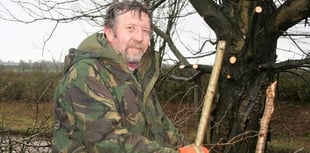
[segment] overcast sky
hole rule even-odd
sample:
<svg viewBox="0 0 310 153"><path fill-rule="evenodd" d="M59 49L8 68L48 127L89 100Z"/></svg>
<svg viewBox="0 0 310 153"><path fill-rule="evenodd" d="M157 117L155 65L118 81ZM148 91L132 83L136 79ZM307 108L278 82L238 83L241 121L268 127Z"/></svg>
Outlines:
<svg viewBox="0 0 310 153"><path fill-rule="evenodd" d="M98 27L93 27L86 23L81 21L77 21L69 24L60 24L49 41L47 43L44 50L42 49L44 42L49 36L55 24L55 23L48 21L40 21L30 24L26 24L15 22L11 22L0 19L0 40L1 44L0 55L0 59L5 62L10 61L19 62L20 60L27 61L31 60L33 62L43 60L54 60L62 62L65 55L70 48L79 46L78 45L84 38L93 33L102 30ZM192 47L192 49L197 49L202 44L194 40L200 37L199 35L206 37L214 33L209 29L207 29L205 24L199 16L196 14L183 21L178 26L179 36L183 37L186 41L182 42ZM297 49L293 42L287 39L280 39L278 47L287 50L297 50ZM291 58L296 58L300 57L299 55L289 51L279 51L279 60L285 60ZM186 49L179 42L177 47L182 51ZM201 63L203 60L192 60L192 63ZM309 53L310 46L305 44L305 48ZM214 47L207 50L214 50ZM15 13L19 13L17 9ZM170 56L174 56L171 53Z"/></svg>
<svg viewBox="0 0 310 153"><path fill-rule="evenodd" d="M73 47L77 47L79 43L89 35L95 32L102 30L102 28L96 27L92 27L86 23L81 21L77 21L72 23L63 24L59 25L55 32L53 34L51 38L47 43L45 47L44 53L42 48L45 40L48 38L53 28L54 24L53 22L46 22L48 21L34 23L30 24L24 24L15 22L11 22L0 20L0 34L1 32L0 40L1 44L2 42L0 53L0 59L3 61L13 61L17 62L21 60L26 61L32 60L32 62L40 60L50 60L54 59L58 61L63 59L64 55L67 54L68 49ZM198 27L204 25L198 25L198 23L194 26L189 24L191 21L186 21L180 28L185 30L180 30L179 35L183 37L187 37L189 39L196 39L191 37L188 33ZM185 46L191 43L190 41L185 41ZM198 44L191 46L194 48L198 48ZM179 43L179 48L184 48ZM206 31L201 33L206 34ZM196 15L197 20L195 21L199 21L197 17ZM208 33L212 33L210 30ZM201 30L204 31L205 29Z"/></svg>
<svg viewBox="0 0 310 153"><path fill-rule="evenodd" d="M76 48L82 40L92 33L102 30L102 27L91 26L84 21L76 21L72 23L60 24L46 45L43 50L44 41L48 38L56 23L49 21L39 21L31 24L27 24L16 22L11 22L0 19L0 34L1 32L0 40L2 49L0 51L0 59L5 62L11 61L12 62L18 62L22 60L27 62L31 60L33 62L44 60L54 60L62 62L69 49L73 47ZM197 42L197 39L205 35L204 37L212 35L215 37L212 31L206 28L206 24L202 20L199 15L195 14L186 20L182 20L180 24L177 25L178 33L176 34L184 39L182 43L189 46L193 49L198 50L202 42ZM189 50L179 42L177 42L177 47L182 51ZM190 60L195 63L201 62L201 59ZM173 53L168 53L166 57L173 57ZM214 46L208 50L214 50ZM191 56L189 54L184 56Z"/></svg>
<svg viewBox="0 0 310 153"><path fill-rule="evenodd" d="M46 44L46 45L43 53L44 40L46 40L53 29L54 23L50 22L41 22L29 24L24 24L15 22L1 21L0 19L0 34L1 32L0 41L1 42L0 59L3 61L17 61L22 60L26 61L33 60L31 61L46 60L53 60L51 59L59 60L63 59L63 57L67 52L68 48L75 47L91 32L95 32L101 29L98 28L85 27L88 25L76 22L69 24L61 24L56 30L53 34L50 40Z"/></svg>

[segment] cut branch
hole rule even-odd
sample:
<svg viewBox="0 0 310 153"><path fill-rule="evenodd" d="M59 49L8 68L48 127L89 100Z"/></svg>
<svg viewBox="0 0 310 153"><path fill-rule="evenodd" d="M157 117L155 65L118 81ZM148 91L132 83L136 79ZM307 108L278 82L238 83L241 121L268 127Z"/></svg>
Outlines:
<svg viewBox="0 0 310 153"><path fill-rule="evenodd" d="M257 142L256 149L255 153L264 153L267 136L269 125L270 120L273 112L274 110L274 102L276 86L277 82L275 82L270 85L270 87L269 85L266 91L266 103L264 112L263 117L260 122L260 129Z"/></svg>
<svg viewBox="0 0 310 153"><path fill-rule="evenodd" d="M195 145L198 146L202 145L203 140L205 135L207 124L210 116L213 98L214 98L220 73L222 66L222 64L224 53L226 46L226 41L222 40L221 39L218 43L217 47L217 51L215 59L214 67L213 67L209 82L208 87L206 92L201 115L196 136Z"/></svg>
<svg viewBox="0 0 310 153"><path fill-rule="evenodd" d="M179 68L181 69L188 68L192 68L199 71L206 73L211 73L213 66L207 65L197 64L196 63L195 68L193 64L188 64L186 65L180 65Z"/></svg>

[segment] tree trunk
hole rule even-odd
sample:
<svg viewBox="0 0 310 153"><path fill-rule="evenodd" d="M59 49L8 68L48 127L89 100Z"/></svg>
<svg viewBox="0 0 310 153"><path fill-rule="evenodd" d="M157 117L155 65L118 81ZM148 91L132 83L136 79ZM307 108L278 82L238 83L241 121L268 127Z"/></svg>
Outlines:
<svg viewBox="0 0 310 153"><path fill-rule="evenodd" d="M236 51L232 51L233 46L229 47L228 48L223 65L221 78L219 82L219 93L220 97L218 102L215 105L216 108L213 113L214 119L212 122L212 142L209 142L210 144L219 143L223 145L217 145L214 149L219 152L232 153L238 153L241 151L244 153L252 153L255 149L257 137L257 133L259 129L259 121L264 110L265 92L266 88L272 81L273 72L259 71L259 63L271 62L275 62L275 52L276 40L276 36L264 35L263 33L257 40L256 38L253 46L243 46L241 52L245 54L235 54ZM237 57L237 62L233 64L228 61L232 56ZM230 39L232 40L230 44L239 44L238 40ZM250 40L246 40L244 44L251 44Z"/></svg>
<svg viewBox="0 0 310 153"><path fill-rule="evenodd" d="M221 8L215 6L212 1L206 1L192 0L191 2L197 11L203 16L205 20L215 32L219 40L224 40L227 42L221 74L218 87L219 97L218 101L213 102L215 108L212 114L211 129L211 142L206 142L211 152L228 153L251 153L255 152L258 130L259 132L259 121L263 113L265 101L265 91L267 87L273 80L274 71L261 71L259 67L263 63L271 63L275 62L277 41L279 34L271 32L271 21L267 19L273 10L273 6L268 3L259 4L254 1L244 1L240 5L245 7L236 7L230 3L224 4ZM263 5L263 12L255 12L255 7ZM218 14L220 9L222 13Z"/></svg>
<svg viewBox="0 0 310 153"><path fill-rule="evenodd" d="M252 153L255 149L257 137L256 136L259 129L259 121L264 110L265 92L266 88L272 81L273 72L260 72L257 65L263 60L268 61L269 56L262 54L262 55L251 60L241 60L246 58L241 56L236 59L241 59L234 64L229 63L227 59L223 64L223 69L220 81L219 82L219 93L220 97L218 102L215 105L216 108L213 113L214 119L212 122L212 142L208 142L211 144L216 143L224 144L216 146L216 150L220 152L235 153L242 151L244 153ZM261 48L270 48L270 46L277 46L274 44L270 44L271 42L275 43L277 41L268 41L268 38L263 38L265 41L258 45ZM228 53L225 57L228 59L232 56ZM257 50L262 52L262 49L254 48ZM269 52L275 52L273 48ZM273 61L270 58L269 61Z"/></svg>

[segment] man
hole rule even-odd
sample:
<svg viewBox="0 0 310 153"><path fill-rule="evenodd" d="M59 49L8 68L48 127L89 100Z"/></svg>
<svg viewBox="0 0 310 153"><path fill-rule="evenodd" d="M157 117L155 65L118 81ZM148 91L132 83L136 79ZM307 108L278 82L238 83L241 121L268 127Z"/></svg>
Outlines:
<svg viewBox="0 0 310 153"><path fill-rule="evenodd" d="M65 73L56 90L54 112L55 119L52 152L80 152L113 153L130 152L134 153L163 152L184 152L196 149L204 149L207 153L207 148L190 146L181 147L185 145L184 138L177 130L164 114L157 100L154 89L154 85L159 75L159 69L158 56L154 51L148 50L151 30L151 15L147 7L137 2L123 1L125 2L113 3L107 11L104 26L104 34L98 32L84 40L77 49L71 49L65 61Z"/></svg>

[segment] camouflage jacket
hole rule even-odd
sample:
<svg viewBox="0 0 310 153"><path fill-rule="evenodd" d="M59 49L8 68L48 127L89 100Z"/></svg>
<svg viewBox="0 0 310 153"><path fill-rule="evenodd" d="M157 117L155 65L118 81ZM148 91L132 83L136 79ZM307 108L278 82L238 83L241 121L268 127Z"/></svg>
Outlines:
<svg viewBox="0 0 310 153"><path fill-rule="evenodd" d="M183 137L164 114L159 104L155 94L154 85L159 75L159 64L155 57L157 56L155 52L147 51L143 57L141 65L136 73L131 72L120 54L116 52L110 47L101 33L96 33L83 41L77 49L72 49L70 53L66 58L64 76L60 81L55 93L54 116L55 120L54 125L52 152L74 152L119 153L128 152L132 153L165 152L177 152L177 148L184 145Z"/></svg>

